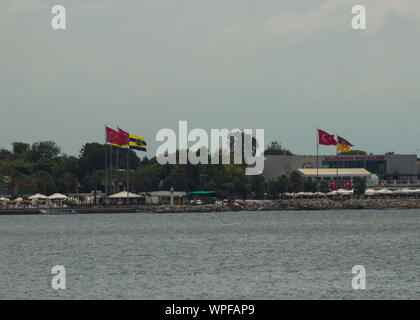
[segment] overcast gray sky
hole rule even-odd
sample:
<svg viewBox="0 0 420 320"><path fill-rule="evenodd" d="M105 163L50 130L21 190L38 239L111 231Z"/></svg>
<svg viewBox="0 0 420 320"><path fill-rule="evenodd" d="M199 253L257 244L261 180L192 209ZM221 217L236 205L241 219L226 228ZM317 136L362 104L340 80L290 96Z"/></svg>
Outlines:
<svg viewBox="0 0 420 320"><path fill-rule="evenodd" d="M331 133L338 133L354 144L356 148L375 153L390 151L401 153L415 153L420 146L420 40L420 0L305 0L135 0L131 1L101 0L0 0L0 147L10 148L13 141L31 142L54 139L66 154L77 155L84 142L104 142L104 123L145 137L149 144L148 157L153 156L158 144L154 139L158 130L165 127L177 129L179 120L188 120L189 128L265 128L265 143L276 140L295 153L308 154L315 152L315 130L317 126ZM367 30L357 32L351 28L351 7L356 4L364 4L367 10ZM51 7L56 4L64 5L67 11L67 31L54 31L51 27ZM334 153L334 147L321 147L320 153Z"/></svg>

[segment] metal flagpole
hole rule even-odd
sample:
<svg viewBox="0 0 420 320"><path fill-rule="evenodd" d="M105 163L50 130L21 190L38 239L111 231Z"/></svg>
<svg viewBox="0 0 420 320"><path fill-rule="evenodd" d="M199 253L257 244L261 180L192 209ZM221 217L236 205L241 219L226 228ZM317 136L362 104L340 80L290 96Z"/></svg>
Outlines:
<svg viewBox="0 0 420 320"><path fill-rule="evenodd" d="M105 123L105 142L104 146L105 150L104 152L105 156L105 191L106 197L108 194L108 182L107 165L107 140L106 129L107 125Z"/></svg>
<svg viewBox="0 0 420 320"><path fill-rule="evenodd" d="M127 173L126 171L127 187L127 205L129 205L129 143L127 146Z"/></svg>
<svg viewBox="0 0 420 320"><path fill-rule="evenodd" d="M337 142L336 152L336 164L337 162L336 169L337 167L336 172L336 179L337 187L336 185L337 190L339 189L338 176L339 178L338 171L339 162L338 155L338 144ZM337 140L338 142L338 134L337 136Z"/></svg>
<svg viewBox="0 0 420 320"><path fill-rule="evenodd" d="M317 182L316 180L317 186L317 191L319 191L319 169L318 171L319 165L319 139L318 134L319 136L319 129L317 126L316 131L316 153L317 171Z"/></svg>
<svg viewBox="0 0 420 320"><path fill-rule="evenodd" d="M119 188L119 151L120 147L118 144L116 152L116 184L117 188L116 192L118 193L120 189Z"/></svg>
<svg viewBox="0 0 420 320"><path fill-rule="evenodd" d="M113 158L112 154L113 149L113 145L111 143L110 148L110 191L113 195L114 192L112 191L114 190L113 185Z"/></svg>

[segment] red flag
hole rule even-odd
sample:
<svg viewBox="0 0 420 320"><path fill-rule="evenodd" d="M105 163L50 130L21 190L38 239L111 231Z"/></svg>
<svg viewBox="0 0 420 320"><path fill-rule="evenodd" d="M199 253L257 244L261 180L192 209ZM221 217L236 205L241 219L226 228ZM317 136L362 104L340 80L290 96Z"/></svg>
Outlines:
<svg viewBox="0 0 420 320"><path fill-rule="evenodd" d="M112 144L119 144L120 138L120 137L119 133L115 130L111 129L113 128L106 127L106 142L108 142Z"/></svg>
<svg viewBox="0 0 420 320"><path fill-rule="evenodd" d="M319 140L319 144L322 145L337 145L337 143L335 139L334 140L334 135L331 135L326 132L322 130L318 129Z"/></svg>
<svg viewBox="0 0 420 320"><path fill-rule="evenodd" d="M344 185L346 189L347 190L351 191L352 189L352 184L351 180L345 180L344 183Z"/></svg>
<svg viewBox="0 0 420 320"><path fill-rule="evenodd" d="M331 180L330 183L330 189L334 191L338 190L337 189L337 181L335 180Z"/></svg>
<svg viewBox="0 0 420 320"><path fill-rule="evenodd" d="M120 141L119 145L129 145L130 138L129 137L129 133L128 133L123 130L119 128L118 127L119 141Z"/></svg>

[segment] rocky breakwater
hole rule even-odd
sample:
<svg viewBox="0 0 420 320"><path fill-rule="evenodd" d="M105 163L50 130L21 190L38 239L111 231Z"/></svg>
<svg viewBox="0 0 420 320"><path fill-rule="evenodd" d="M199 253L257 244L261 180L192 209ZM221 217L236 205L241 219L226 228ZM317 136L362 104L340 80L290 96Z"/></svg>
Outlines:
<svg viewBox="0 0 420 320"><path fill-rule="evenodd" d="M408 198L398 198L366 199L337 199L317 198L315 199L286 199L266 201L254 201L248 202L246 201L240 202L240 205L231 206L214 204L202 205L192 205L174 206L164 205L142 206L137 208L137 212L144 213L186 213L209 212L255 211L271 211L294 210L345 210L397 208L420 208L420 199Z"/></svg>

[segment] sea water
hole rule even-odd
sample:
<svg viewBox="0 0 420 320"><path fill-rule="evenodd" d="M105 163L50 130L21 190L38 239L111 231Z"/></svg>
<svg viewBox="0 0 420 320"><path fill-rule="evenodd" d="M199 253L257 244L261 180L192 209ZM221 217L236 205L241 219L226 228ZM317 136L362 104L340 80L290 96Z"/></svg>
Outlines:
<svg viewBox="0 0 420 320"><path fill-rule="evenodd" d="M224 212L220 213L158 214L123 214L8 216L0 216L0 299L420 299L420 210L357 210L351 211ZM366 290L355 290L352 286L352 267L362 265L366 271ZM52 268L58 265L65 267L66 287L63 291L52 289Z"/></svg>

